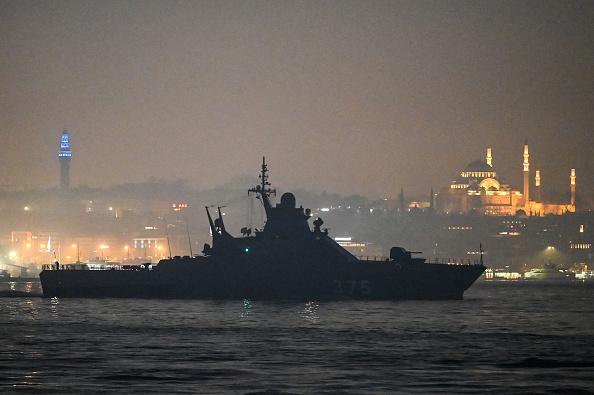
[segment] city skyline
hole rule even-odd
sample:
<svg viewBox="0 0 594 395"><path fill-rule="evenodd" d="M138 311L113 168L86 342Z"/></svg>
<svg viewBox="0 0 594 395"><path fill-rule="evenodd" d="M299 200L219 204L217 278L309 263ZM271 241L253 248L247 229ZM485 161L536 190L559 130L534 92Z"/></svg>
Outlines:
<svg viewBox="0 0 594 395"><path fill-rule="evenodd" d="M70 135L72 154L70 185L100 187L152 179L187 180L198 189L212 188L234 178L249 174L266 155L276 185L374 197L397 197L401 188L413 195L427 194L430 187L442 188L470 162L485 158L486 148L492 148L493 166L511 185L522 186L522 150L525 139L530 145L531 181L540 169L543 189L569 187L570 169L576 168L578 196L591 196L594 190L593 149L588 143L593 127L592 47L594 7L590 2L537 3L379 2L278 3L274 2L174 2L170 7L157 2L98 3L86 2L0 2L0 42L7 59L0 64L3 91L0 124L5 143L0 149L0 184L45 188L59 186L58 139L64 127Z"/></svg>

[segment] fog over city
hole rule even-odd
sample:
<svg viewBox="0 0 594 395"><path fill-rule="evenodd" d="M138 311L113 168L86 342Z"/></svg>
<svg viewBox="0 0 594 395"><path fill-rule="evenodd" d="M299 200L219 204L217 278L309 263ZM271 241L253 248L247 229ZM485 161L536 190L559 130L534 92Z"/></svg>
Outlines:
<svg viewBox="0 0 594 395"><path fill-rule="evenodd" d="M449 1L298 1L168 1L1 1L0 6L0 134L0 184L13 188L48 188L59 186L58 139L65 128L70 134L72 154L70 186L100 187L151 180L185 180L196 189L209 189L246 175L256 175L265 154L276 184L286 189L305 189L371 197L397 197L402 187L408 194L427 194L431 187L445 187L471 160L484 159L487 147L493 150L493 167L511 184L521 189L523 143L529 141L531 170L541 170L543 189L568 189L570 169L576 167L578 193L590 195L594 185L591 137L593 129L594 2L586 1L479 1L471 2Z"/></svg>

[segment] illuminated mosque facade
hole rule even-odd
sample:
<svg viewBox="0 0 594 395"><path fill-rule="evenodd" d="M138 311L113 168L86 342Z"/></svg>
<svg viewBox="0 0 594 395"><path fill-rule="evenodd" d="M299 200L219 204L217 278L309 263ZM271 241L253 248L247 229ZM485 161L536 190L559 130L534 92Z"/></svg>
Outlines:
<svg viewBox="0 0 594 395"><path fill-rule="evenodd" d="M492 165L492 158L491 149L487 149L486 161L478 160L470 163L448 187L444 187L435 197L435 207L438 212L445 213L460 213L477 212L485 215L502 216L508 216L523 213L529 216L559 215L569 212L575 212L575 190L576 176L575 169L571 169L570 178L571 201L564 204L546 203L541 200L540 193L540 171L536 170L533 196L531 194L528 145L526 141L524 145L523 162L523 190L514 190L506 183L501 180Z"/></svg>

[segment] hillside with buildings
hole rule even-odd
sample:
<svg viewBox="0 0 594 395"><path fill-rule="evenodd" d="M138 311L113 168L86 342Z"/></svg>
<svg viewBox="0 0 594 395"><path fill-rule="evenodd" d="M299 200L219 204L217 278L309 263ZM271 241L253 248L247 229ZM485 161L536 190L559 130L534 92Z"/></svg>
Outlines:
<svg viewBox="0 0 594 395"><path fill-rule="evenodd" d="M524 185L521 191L506 183L493 165L491 150L487 150L486 160L473 161L448 185L423 197L407 197L403 190L398 197L373 200L357 195L345 197L324 192L293 190L299 205L312 210L312 218L321 217L332 236L356 255L377 259L387 256L391 246L401 246L413 251L422 251L426 258L478 259L482 245L488 267L522 271L551 263L577 270L593 266L594 216L592 209L576 192L576 170L568 169L567 196L561 201L553 202L541 196L539 171L535 172L534 183L530 177L528 144L523 147ZM38 271L42 264L57 260L64 262L111 260L122 262L156 261L167 256L201 254L204 244L211 241L204 206L224 215L227 229L234 235L249 234L263 227L264 215L260 202L247 194L247 189L259 183L256 177L243 177L211 190L195 190L182 180L171 182L161 180L115 185L109 188L71 187L69 180L71 154L67 132L62 133L59 160L61 164L60 187L46 190L0 190L0 268L17 271L26 266L33 272Z"/></svg>

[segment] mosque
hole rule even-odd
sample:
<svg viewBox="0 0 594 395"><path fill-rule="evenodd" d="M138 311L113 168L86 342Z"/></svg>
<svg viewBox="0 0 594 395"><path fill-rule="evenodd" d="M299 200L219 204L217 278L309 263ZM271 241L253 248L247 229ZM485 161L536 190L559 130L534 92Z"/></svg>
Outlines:
<svg viewBox="0 0 594 395"><path fill-rule="evenodd" d="M523 214L530 216L559 215L569 212L575 212L575 196L576 176L575 169L571 169L570 178L571 202L559 204L543 202L540 197L540 170L535 171L534 195L530 195L529 151L527 142L524 143L523 168L524 178L522 191L515 190L506 183L501 180L492 165L491 148L487 149L486 161L478 160L471 163L452 182L449 187L445 187L435 195L435 208L438 213L467 213L473 211L487 215L498 216L505 216Z"/></svg>

